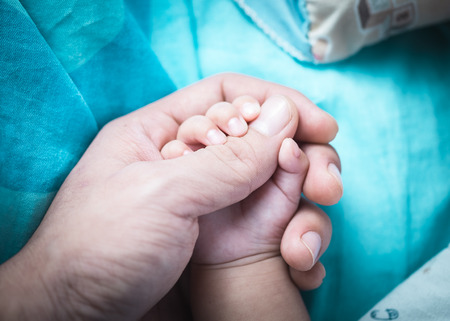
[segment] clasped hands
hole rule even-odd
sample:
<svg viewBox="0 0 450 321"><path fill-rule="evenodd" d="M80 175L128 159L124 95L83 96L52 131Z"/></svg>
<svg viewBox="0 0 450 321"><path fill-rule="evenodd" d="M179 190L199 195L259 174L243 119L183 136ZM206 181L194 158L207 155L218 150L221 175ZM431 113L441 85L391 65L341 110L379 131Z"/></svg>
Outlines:
<svg viewBox="0 0 450 321"><path fill-rule="evenodd" d="M220 264L224 267L240 267L274 258L290 268L287 280L302 289L317 288L324 276L324 269L318 260L330 242L331 226L328 218L318 207L300 197L301 192L312 202L327 205L336 203L342 195L342 185L339 175L340 162L336 152L328 144L337 134L336 122L297 91L264 81L236 74L221 74L203 80L108 124L103 128L66 180L55 198L42 223L25 248L1 268L16 284L10 296L10 315L23 308L24 320L36 314L49 319L81 319L130 320L140 318L157 305L177 282L192 258L194 263L194 279L201 285L193 287L192 296L211 295L208 282L218 280L217 287L225 281L208 272L208 265ZM176 138L180 124L193 115L204 115L210 107L219 102L231 102L244 95L254 97L261 105L261 115L249 125L247 133L240 137L230 137L222 144L212 145L181 157L164 160L160 151L168 142ZM248 229L241 233L230 228L236 221L236 208L247 224L277 224L277 231L254 231L270 238L263 247L247 245L253 240L250 236L240 238ZM289 193L298 195L282 218L274 218L277 209L270 209L267 215L254 214L266 210L265 197L275 197L272 190L283 191L293 183L293 189ZM222 261L212 248L226 247L228 241L235 248L250 247L249 251ZM200 311L204 308L194 297L192 305L200 319L209 313ZM283 153L296 155L297 161L279 159ZM14 299L15 295L28 302L26 308ZM295 144L289 138L301 143L300 148ZM20 282L24 274L28 279Z"/></svg>

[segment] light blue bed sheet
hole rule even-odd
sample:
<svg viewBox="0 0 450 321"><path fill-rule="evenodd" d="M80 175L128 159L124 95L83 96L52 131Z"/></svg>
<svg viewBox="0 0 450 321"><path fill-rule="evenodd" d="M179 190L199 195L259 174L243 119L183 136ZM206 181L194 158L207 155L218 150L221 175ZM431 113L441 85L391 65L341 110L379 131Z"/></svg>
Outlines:
<svg viewBox="0 0 450 321"><path fill-rule="evenodd" d="M321 288L304 295L313 320L357 320L389 292L450 242L450 24L442 25L397 36L377 45L364 49L354 57L336 64L320 66L298 63L278 47L247 18L231 0L201 1L202 0L154 2L152 45L163 65L179 88L199 78L225 71L240 72L283 84L298 89L319 106L334 116L340 125L340 132L332 144L340 154L345 192L341 201L336 205L325 209L331 218L334 228L332 242L322 261L327 269L327 275Z"/></svg>

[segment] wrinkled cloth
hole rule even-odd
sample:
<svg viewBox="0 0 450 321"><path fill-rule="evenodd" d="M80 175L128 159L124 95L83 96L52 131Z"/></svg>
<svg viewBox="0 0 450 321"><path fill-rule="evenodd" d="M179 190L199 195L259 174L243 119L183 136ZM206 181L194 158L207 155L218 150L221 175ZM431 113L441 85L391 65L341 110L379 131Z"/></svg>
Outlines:
<svg viewBox="0 0 450 321"><path fill-rule="evenodd" d="M21 249L38 226L59 187L103 125L113 119L145 105L173 91L175 87L150 47L151 27L149 23L150 5L145 1L97 1L89 0L67 1L0 0L0 241L0 263L8 259Z"/></svg>
<svg viewBox="0 0 450 321"><path fill-rule="evenodd" d="M386 295L450 243L450 109L449 98L450 76L450 23L402 33L376 45L365 48L355 55L338 63L315 65L294 59L260 29L233 0L189 0L189 5L175 0L159 2L153 17L154 24L163 25L165 21L172 21L171 26L154 30L153 48L177 87L189 84L192 79L226 71L240 72L283 84L295 88L337 119L340 130L332 144L341 156L344 194L338 205L323 208L333 222L333 235L330 246L321 260L328 271L321 288L303 294L313 321L358 320ZM176 53L185 49L184 63L189 69L183 69ZM169 44L162 42L166 38L172 39ZM283 19L277 15L272 19Z"/></svg>
<svg viewBox="0 0 450 321"><path fill-rule="evenodd" d="M450 306L449 302L450 294L450 257L450 246L441 252L428 262L404 282L396 288L391 293L368 312L360 321L383 320L414 321L445 321L449 320L450 314Z"/></svg>
<svg viewBox="0 0 450 321"><path fill-rule="evenodd" d="M333 222L333 239L322 259L328 274L320 289L303 294L313 321L357 320L410 275L450 243L450 110L448 89L450 85L450 24L405 33L364 49L354 56L339 63L317 66L295 60L263 32L233 0L102 1L26 1L0 0L0 253L2 262L18 251L28 239L39 223L58 188L97 132L107 121L144 105L174 90L186 86L201 78L223 71L240 72L290 86L302 92L320 107L334 116L340 125L340 132L332 144L341 156L345 191L339 204L324 209Z"/></svg>
<svg viewBox="0 0 450 321"><path fill-rule="evenodd" d="M301 61L320 63L334 62L348 57L359 51L362 47L375 43L402 32L445 21L450 19L450 0L404 0L400 1L386 0L284 0L277 1L265 0L235 0L252 21L278 45L289 54Z"/></svg>

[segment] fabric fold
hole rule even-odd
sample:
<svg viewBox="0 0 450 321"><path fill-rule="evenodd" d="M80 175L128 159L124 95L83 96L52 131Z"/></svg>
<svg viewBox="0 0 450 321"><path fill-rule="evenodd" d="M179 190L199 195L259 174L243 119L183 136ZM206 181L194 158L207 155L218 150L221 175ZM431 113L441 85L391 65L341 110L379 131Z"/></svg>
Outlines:
<svg viewBox="0 0 450 321"><path fill-rule="evenodd" d="M58 189L103 125L112 120L148 104L174 91L175 87L150 46L149 31L141 29L150 18L150 12L138 17L121 0L105 3L101 1L38 1L0 0L0 236L0 264L15 254L23 247L39 225Z"/></svg>
<svg viewBox="0 0 450 321"><path fill-rule="evenodd" d="M249 18L274 42L294 58L303 62L311 62L317 64L334 62L346 59L359 51L364 47L381 41L389 37L409 30L442 22L450 19L450 1L430 0L406 0L402 1L386 0L344 0L340 1L328 0L285 0L279 1L259 0L234 0Z"/></svg>
<svg viewBox="0 0 450 321"><path fill-rule="evenodd" d="M234 0L238 5L249 18L273 41L280 47L293 57L301 61L313 61L311 46L308 38L309 22L304 1L292 1L288 0L276 1L240 0Z"/></svg>

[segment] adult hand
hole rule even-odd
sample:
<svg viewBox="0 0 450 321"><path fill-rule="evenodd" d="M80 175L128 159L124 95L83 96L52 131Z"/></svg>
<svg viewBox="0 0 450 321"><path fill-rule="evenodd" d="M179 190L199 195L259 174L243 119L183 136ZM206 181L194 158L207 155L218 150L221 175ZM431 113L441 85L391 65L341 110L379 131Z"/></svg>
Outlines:
<svg viewBox="0 0 450 321"><path fill-rule="evenodd" d="M15 257L0 267L0 312L5 319L19 317L24 320L38 316L44 319L84 319L127 320L139 318L165 295L178 279L189 260L198 234L197 217L240 201L268 180L277 166L277 155L283 138L294 135L298 139L314 143L325 143L333 138L337 130L335 121L294 90L240 75L220 75L202 81L109 124L101 131L62 186L39 228L24 249ZM162 160L158 150L175 137L179 123L191 115L203 113L209 106L219 101L229 101L244 94L249 94L262 100L274 94L289 96L293 102L280 109L278 119L270 117L241 138L231 139L224 145L212 146L188 156L172 160ZM340 198L342 187L327 167L311 167L311 184L306 177L305 188L310 185L310 193L315 202L319 198L331 203ZM297 131L297 110L302 114ZM319 189L324 186L329 187L323 192ZM322 155L322 161L331 155Z"/></svg>

